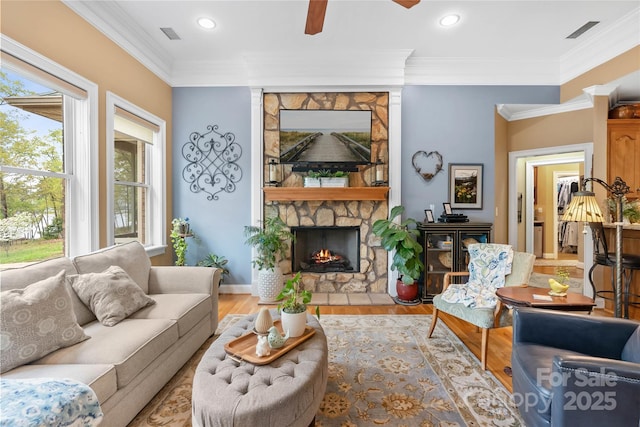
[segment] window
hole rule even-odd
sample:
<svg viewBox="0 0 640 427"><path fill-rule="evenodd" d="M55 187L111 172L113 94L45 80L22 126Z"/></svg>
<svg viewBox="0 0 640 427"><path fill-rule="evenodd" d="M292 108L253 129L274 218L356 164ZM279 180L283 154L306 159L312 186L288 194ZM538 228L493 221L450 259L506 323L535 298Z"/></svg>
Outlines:
<svg viewBox="0 0 640 427"><path fill-rule="evenodd" d="M3 134L3 142L0 148L0 242L5 245L6 255L12 250L30 248L18 259L11 258L7 263L37 261L61 255L75 256L98 248L97 198L96 116L97 106L97 86L63 67L16 43L3 35L1 48L3 90L0 111L0 124Z"/></svg>
<svg viewBox="0 0 640 427"><path fill-rule="evenodd" d="M107 92L107 137L108 145L107 164L109 188L108 209L112 219L108 225L108 237L111 243L122 243L134 240L143 244L151 256L164 252L166 244L165 219L165 122L112 93Z"/></svg>

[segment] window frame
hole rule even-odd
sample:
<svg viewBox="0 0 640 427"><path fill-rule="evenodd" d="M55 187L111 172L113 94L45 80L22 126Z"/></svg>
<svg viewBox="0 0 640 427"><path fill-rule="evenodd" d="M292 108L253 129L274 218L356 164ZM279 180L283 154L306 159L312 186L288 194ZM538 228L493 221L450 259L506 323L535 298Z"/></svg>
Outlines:
<svg viewBox="0 0 640 427"><path fill-rule="evenodd" d="M63 129L65 149L65 175L68 174L65 207L66 222L65 227L65 256L72 257L94 251L99 248L99 232L100 228L98 210L99 182L98 175L98 85L40 54L0 33L1 50L25 63L26 67L32 66L43 71L54 79L59 79L86 92L86 98L80 99L70 95L63 89L63 102L64 116ZM5 64L2 65L37 82L51 86L52 82L32 74L26 69Z"/></svg>
<svg viewBox="0 0 640 427"><path fill-rule="evenodd" d="M115 243L115 228L113 219L115 214L115 178L114 173L115 151L115 123L116 108L124 110L144 120L157 127L153 132L153 142L146 147L145 166L148 198L145 211L148 228L147 232L148 242L144 246L149 256L154 256L164 254L167 247L166 218L166 122L162 119L107 90L106 95L106 153L107 185L106 210L108 219L106 224L107 240L111 246Z"/></svg>

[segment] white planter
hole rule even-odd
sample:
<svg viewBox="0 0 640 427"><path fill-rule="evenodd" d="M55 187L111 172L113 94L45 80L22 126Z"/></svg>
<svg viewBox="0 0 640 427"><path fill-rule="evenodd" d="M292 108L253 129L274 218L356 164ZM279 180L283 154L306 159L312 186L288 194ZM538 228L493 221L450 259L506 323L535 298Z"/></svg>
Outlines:
<svg viewBox="0 0 640 427"><path fill-rule="evenodd" d="M278 295L282 290L284 281L282 271L277 265L272 272L272 270L259 270L258 275L258 295L260 299L260 302L275 302Z"/></svg>
<svg viewBox="0 0 640 427"><path fill-rule="evenodd" d="M333 188L338 187L349 187L349 177L320 177L320 186L323 187Z"/></svg>
<svg viewBox="0 0 640 427"><path fill-rule="evenodd" d="M304 187L321 187L321 185L320 178L318 178L304 177Z"/></svg>
<svg viewBox="0 0 640 427"><path fill-rule="evenodd" d="M281 313L281 319L283 331L285 334L289 331L289 337L297 337L301 336L304 332L306 326L307 318L307 312L297 313L287 313L283 311Z"/></svg>

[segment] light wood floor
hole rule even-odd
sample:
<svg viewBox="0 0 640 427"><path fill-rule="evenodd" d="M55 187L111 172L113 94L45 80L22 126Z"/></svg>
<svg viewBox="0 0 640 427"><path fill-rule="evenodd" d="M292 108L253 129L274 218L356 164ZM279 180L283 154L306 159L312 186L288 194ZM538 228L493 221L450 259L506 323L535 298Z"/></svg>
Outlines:
<svg viewBox="0 0 640 427"><path fill-rule="evenodd" d="M511 327L490 330L487 361L488 368L504 385L508 390L512 392L511 378L504 372L504 368L510 365L512 332ZM321 314L392 314L396 315L417 314L432 314L432 304L422 304L415 306L404 306L400 305L388 306L322 306ZM258 305L258 298L245 294L221 294L219 300L219 320L228 314L250 314L258 311L264 305ZM449 315L442 313L439 317L465 344L479 359L482 333L476 327ZM555 267L543 266L535 266L534 271L546 274L555 274ZM582 270L570 268L571 277L582 277Z"/></svg>

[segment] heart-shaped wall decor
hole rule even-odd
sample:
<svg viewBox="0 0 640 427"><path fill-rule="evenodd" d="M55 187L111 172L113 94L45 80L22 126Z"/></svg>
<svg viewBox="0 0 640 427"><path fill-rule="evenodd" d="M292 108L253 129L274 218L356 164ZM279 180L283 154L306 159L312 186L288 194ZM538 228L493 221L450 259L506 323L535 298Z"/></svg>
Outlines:
<svg viewBox="0 0 640 427"><path fill-rule="evenodd" d="M430 181L436 174L442 171L443 167L443 160L442 156L439 152L435 151L428 152L421 150L415 153L412 157L412 164L417 173L426 181Z"/></svg>

